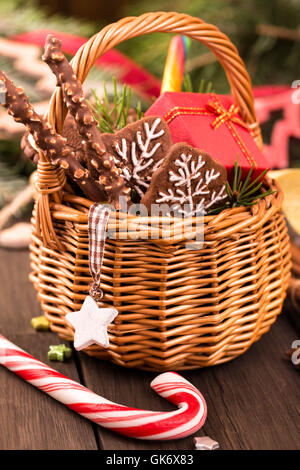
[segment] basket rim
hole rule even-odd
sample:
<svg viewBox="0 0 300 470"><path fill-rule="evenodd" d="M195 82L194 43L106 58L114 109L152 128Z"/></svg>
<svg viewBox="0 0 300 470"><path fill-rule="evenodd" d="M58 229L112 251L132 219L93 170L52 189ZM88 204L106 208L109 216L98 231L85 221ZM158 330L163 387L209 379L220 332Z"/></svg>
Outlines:
<svg viewBox="0 0 300 470"><path fill-rule="evenodd" d="M158 217L154 217L141 218L140 216L123 213L116 211L113 212L113 218L109 218L108 229L115 228L120 231L124 228L124 224L130 227L129 234L129 239L133 240L133 234L142 231L146 234L156 235L151 239L151 237L143 238L141 233L137 239L152 242L166 244L183 241L189 238L183 228L190 224L192 231L188 232L188 235L199 233L199 227L203 227L203 232L207 240L214 240L226 237L233 237L246 230L254 232L265 223L276 213L280 211L283 199L283 193L278 182L269 178L264 179L266 186L276 192L263 198L259 199L255 205L249 206L225 209L220 214L201 217L193 217L189 219L168 218L168 229L172 235L168 241L159 235L163 228L163 219ZM62 202L50 202L50 210L53 221L60 222L69 222L74 223L77 229L81 231L87 231L88 227L88 213L89 209L94 202L83 197L64 190ZM125 237L116 238L126 241Z"/></svg>
<svg viewBox="0 0 300 470"><path fill-rule="evenodd" d="M242 206L234 208L230 208L223 210L220 214L214 215L206 215L203 217L192 217L189 219L195 221L201 218L208 223L216 219L219 219L222 214L226 216L235 215L239 213L249 214L249 218L263 208L267 211L273 204L277 208L281 208L284 195L278 182L274 179L268 177L263 179L269 189L270 189L276 192L258 200L256 204L252 206ZM88 220L88 209L96 202L72 193L65 190L63 193L62 203L72 204L73 203L77 206L81 206L86 209L81 211L70 206L53 202L50 205L52 212L52 216L58 220L62 220L62 211L66 210L65 215L67 220L82 224L87 224ZM140 216L124 213L119 211L115 211L119 219L127 218L132 220L136 219L141 220ZM179 220L173 217L168 217L167 219L173 219L176 223ZM110 205L104 201L102 202L99 201L99 204L106 204ZM153 217L149 216L143 219L154 219ZM159 218L163 223L163 218Z"/></svg>

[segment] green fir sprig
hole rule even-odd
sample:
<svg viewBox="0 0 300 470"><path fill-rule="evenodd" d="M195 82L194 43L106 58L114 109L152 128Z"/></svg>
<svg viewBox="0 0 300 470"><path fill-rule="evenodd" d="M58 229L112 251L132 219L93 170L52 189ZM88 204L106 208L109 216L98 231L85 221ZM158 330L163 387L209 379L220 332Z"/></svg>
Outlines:
<svg viewBox="0 0 300 470"><path fill-rule="evenodd" d="M211 81L210 81L206 83L205 79L203 77L200 81L200 82L199 86L197 91L192 81L190 74L185 74L183 78L183 82L182 85L183 91L187 92L191 92L206 93L212 93L213 91L213 85Z"/></svg>
<svg viewBox="0 0 300 470"><path fill-rule="evenodd" d="M256 204L258 200L274 193L276 191L270 190L262 191L263 179L268 170L266 169L256 178L252 182L251 179L254 167L253 163L244 180L242 177L242 169L239 165L237 156L234 166L232 187L227 180L225 188L228 197L226 203L222 206L209 211L209 215L216 214L226 209L244 206L252 206Z"/></svg>
<svg viewBox="0 0 300 470"><path fill-rule="evenodd" d="M102 132L113 133L125 127L129 122L129 117L132 116L133 111L136 115L134 120L138 120L143 117L143 113L141 109L141 102L138 103L134 110L132 106L131 99L131 88L125 84L120 92L118 89L115 76L113 79L113 96L110 97L107 90L105 82L103 84L103 97L101 100L94 90L91 90L94 100L91 104L95 116L98 121L98 127Z"/></svg>

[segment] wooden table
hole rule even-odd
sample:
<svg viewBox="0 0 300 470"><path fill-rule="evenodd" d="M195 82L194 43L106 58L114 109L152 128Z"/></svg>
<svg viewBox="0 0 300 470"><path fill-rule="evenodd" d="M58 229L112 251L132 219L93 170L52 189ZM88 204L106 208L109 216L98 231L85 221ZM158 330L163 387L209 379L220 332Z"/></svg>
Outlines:
<svg viewBox="0 0 300 470"><path fill-rule="evenodd" d="M222 449L300 449L300 411L299 394L300 372L294 369L284 357L284 353L300 335L284 313L267 334L244 355L227 364L210 368L183 372L184 376L199 388L207 400L208 417L204 427L196 434L209 436L218 441ZM173 409L170 404L156 395L148 386L156 374L142 371L126 369L89 357L83 353L76 353L69 362L63 363L46 361L49 344L58 344L63 341L51 332L35 332L30 325L31 317L40 315L41 311L33 288L28 280L29 267L28 252L0 250L0 331L9 339L34 356L110 400L136 407L160 410ZM152 443L125 438L92 424L28 384L4 368L0 366L0 449L72 449L83 450L92 449L123 450L146 449L189 450L193 448L193 437L177 441Z"/></svg>

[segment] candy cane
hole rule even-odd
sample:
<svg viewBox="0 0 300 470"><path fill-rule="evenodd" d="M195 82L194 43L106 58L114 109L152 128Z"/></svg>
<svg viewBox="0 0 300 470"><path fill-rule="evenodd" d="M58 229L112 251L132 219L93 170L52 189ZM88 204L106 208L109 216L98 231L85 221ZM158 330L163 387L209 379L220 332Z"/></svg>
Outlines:
<svg viewBox="0 0 300 470"><path fill-rule="evenodd" d="M66 377L33 357L0 335L0 364L12 371L31 384L48 394L74 411L88 419L106 428L132 438L151 440L167 440L183 438L194 433L204 424L207 414L206 402L201 394L192 384L176 373L172 372L167 372L158 376L151 382L151 386L158 394L177 406L177 410L170 412L156 412L137 409L114 403L92 392L80 384Z"/></svg>

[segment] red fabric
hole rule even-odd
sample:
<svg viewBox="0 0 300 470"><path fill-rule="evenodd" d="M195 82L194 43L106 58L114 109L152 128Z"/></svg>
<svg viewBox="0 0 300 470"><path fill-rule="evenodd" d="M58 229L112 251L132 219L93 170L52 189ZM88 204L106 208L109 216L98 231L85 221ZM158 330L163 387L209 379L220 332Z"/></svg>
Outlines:
<svg viewBox="0 0 300 470"><path fill-rule="evenodd" d="M97 60L95 65L101 68L109 70L112 74L116 75L120 82L130 85L140 96L149 101L160 95L161 82L156 77L122 53L112 48ZM52 30L36 30L30 32L24 33L11 37L11 39L21 42L37 45L43 47L48 34L53 34L62 41L62 46L63 52L73 56L77 51L87 40L87 38Z"/></svg>
<svg viewBox="0 0 300 470"><path fill-rule="evenodd" d="M291 87L284 85L261 85L263 86L259 86L253 87L253 94L255 98L268 97L274 96L274 95L283 93L291 89L289 88Z"/></svg>
<svg viewBox="0 0 300 470"><path fill-rule="evenodd" d="M166 92L158 98L155 102L146 112L146 116L159 116L164 118L169 126L174 143L185 142L192 146L203 150L210 154L212 158L224 165L230 178L237 155L244 174L250 169L252 162L254 163L253 177L258 176L268 165L262 153L242 121L237 109L233 104L232 98L224 95L172 92ZM221 107L226 112L231 109L231 117L221 115L213 111L213 105Z"/></svg>
<svg viewBox="0 0 300 470"><path fill-rule="evenodd" d="M282 116L274 123L269 144L265 144L264 151L270 168L287 168L289 165L289 144L292 137L300 140L300 110L296 98L297 89L289 87L281 86L277 87L273 86L273 93L257 96L255 102L255 108L258 119L262 123L267 122L272 118L272 113L281 110Z"/></svg>

